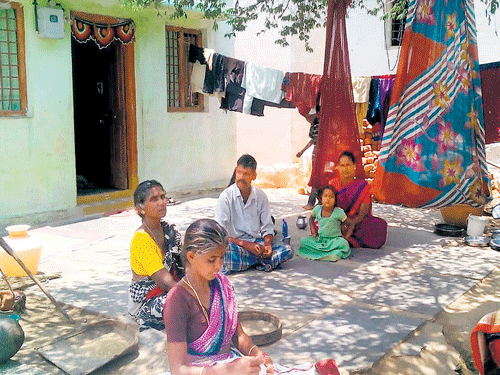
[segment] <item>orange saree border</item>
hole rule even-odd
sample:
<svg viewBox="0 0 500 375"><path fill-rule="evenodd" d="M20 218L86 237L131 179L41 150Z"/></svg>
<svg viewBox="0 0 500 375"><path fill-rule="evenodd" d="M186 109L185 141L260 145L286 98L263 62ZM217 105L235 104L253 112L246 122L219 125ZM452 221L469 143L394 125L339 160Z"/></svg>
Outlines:
<svg viewBox="0 0 500 375"><path fill-rule="evenodd" d="M399 173L387 172L382 165L378 164L374 179L371 186L371 194L379 201L390 204L403 204L409 207L419 207L431 201L440 195L441 191L434 189L417 185L406 176Z"/></svg>

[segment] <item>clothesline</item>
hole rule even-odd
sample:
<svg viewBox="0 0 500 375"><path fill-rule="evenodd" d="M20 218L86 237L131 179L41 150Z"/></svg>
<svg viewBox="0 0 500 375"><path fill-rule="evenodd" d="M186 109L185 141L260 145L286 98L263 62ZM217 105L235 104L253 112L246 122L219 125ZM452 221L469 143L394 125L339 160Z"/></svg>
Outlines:
<svg viewBox="0 0 500 375"><path fill-rule="evenodd" d="M252 62L247 62L218 54L214 50L197 46L191 43L189 51L189 62L193 63L193 68L191 74L191 91L209 95L216 94L220 100L222 109L259 116L263 116L264 106L270 106L281 108L297 108L300 114L305 117L315 107L322 79L322 75L299 72L284 72L280 70L260 66ZM369 96L372 79L394 80L394 75L384 75L371 77L354 77L353 82L353 90L356 103L370 103L381 97L383 102L386 96L382 95ZM380 109L383 103L371 105L374 118L381 118ZM362 117L367 116L366 107ZM356 80L360 81L359 85L354 84Z"/></svg>
<svg viewBox="0 0 500 375"><path fill-rule="evenodd" d="M251 62L247 62L219 54L213 50L196 46L191 43L189 53L189 62L193 63L193 69L191 75L191 91L206 94L216 94L220 97L222 109L254 115L263 116L264 106L271 106L281 108L292 108L302 104L300 98L292 99L284 96L291 93L291 88L286 88L285 71L260 66ZM315 101L319 87L317 84L316 92L312 93ZM314 102L307 111L314 107Z"/></svg>

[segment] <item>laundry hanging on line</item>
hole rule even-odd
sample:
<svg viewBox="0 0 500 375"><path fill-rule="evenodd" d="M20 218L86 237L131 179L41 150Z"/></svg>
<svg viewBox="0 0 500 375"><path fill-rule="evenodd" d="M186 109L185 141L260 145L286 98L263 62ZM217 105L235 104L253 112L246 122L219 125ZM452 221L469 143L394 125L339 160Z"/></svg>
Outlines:
<svg viewBox="0 0 500 375"><path fill-rule="evenodd" d="M189 62L193 63L191 78L191 91L202 93L206 95L218 95L220 102L220 109L250 114L257 116L264 116L264 107L291 108L296 108L302 116L307 117L310 111L315 108L322 80L322 75L299 72L284 72L274 69L259 66L253 63L218 54L212 49L200 47L191 44L189 51ZM374 98L369 99L370 83L374 79L379 87L378 83L382 80L394 81L394 75L372 77L352 77L354 103L366 103L359 115L361 121L368 116L366 106L374 107L375 115L384 121L383 100L390 99L390 91L378 94L377 98L381 98L382 102L375 105ZM245 73L250 70L250 74Z"/></svg>
<svg viewBox="0 0 500 375"><path fill-rule="evenodd" d="M286 100L287 90L294 88L296 92L303 91L303 87L315 86L319 87L313 80L309 82L305 81L284 85L285 79L285 72L236 59L219 54L214 51L191 44L189 52L189 62L194 63L191 75L191 88L193 92L200 92L207 95L217 94L221 103L220 108L227 110L259 116L264 116L264 107L289 108L295 108L297 102L302 108L304 99L296 94L292 100ZM314 108L317 94L317 90L312 93L311 105L307 112ZM204 77L200 64L205 66ZM203 75L203 85L200 83ZM288 73L293 75L298 73Z"/></svg>
<svg viewBox="0 0 500 375"><path fill-rule="evenodd" d="M265 105L281 108L294 108L293 103L286 102L280 94L282 80L279 71L273 70L276 78L273 80L280 83L266 82L260 78L265 78L261 72L269 72L269 68L257 67L257 69L252 68L252 73L245 80L246 62L219 54L214 51L191 44L189 54L189 62L194 63L191 75L191 87L193 92L200 92L207 95L215 94L219 97L221 109L243 113L244 107L246 108L245 113L263 117ZM205 71L203 75L201 64L205 64ZM250 94L247 94L246 86L250 86ZM280 89L274 89L277 84ZM270 91L275 96L269 96ZM200 83L203 76L203 84Z"/></svg>

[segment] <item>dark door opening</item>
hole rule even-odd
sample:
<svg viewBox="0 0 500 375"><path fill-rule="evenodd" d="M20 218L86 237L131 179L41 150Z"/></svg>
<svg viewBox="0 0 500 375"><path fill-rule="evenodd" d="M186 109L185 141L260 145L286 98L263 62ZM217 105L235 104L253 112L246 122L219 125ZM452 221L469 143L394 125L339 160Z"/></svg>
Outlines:
<svg viewBox="0 0 500 375"><path fill-rule="evenodd" d="M74 102L75 147L77 183L77 195L83 195L114 191L128 188L126 150L126 126L123 113L124 107L121 98L124 92L122 75L117 70L123 67L122 47L118 43L114 42L106 48L100 49L94 42L79 43L72 39L73 88Z"/></svg>

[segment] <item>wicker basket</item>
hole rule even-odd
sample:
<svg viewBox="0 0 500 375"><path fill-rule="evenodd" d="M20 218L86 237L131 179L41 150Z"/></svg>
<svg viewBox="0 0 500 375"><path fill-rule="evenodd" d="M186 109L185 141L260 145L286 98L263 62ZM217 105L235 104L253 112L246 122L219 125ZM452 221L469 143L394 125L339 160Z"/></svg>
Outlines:
<svg viewBox="0 0 500 375"><path fill-rule="evenodd" d="M446 223L456 225L463 227L467 227L467 219L470 214L478 216L483 216L484 206L478 207L474 207L470 205L466 204L459 204L457 205L441 208L440 211L443 219Z"/></svg>

